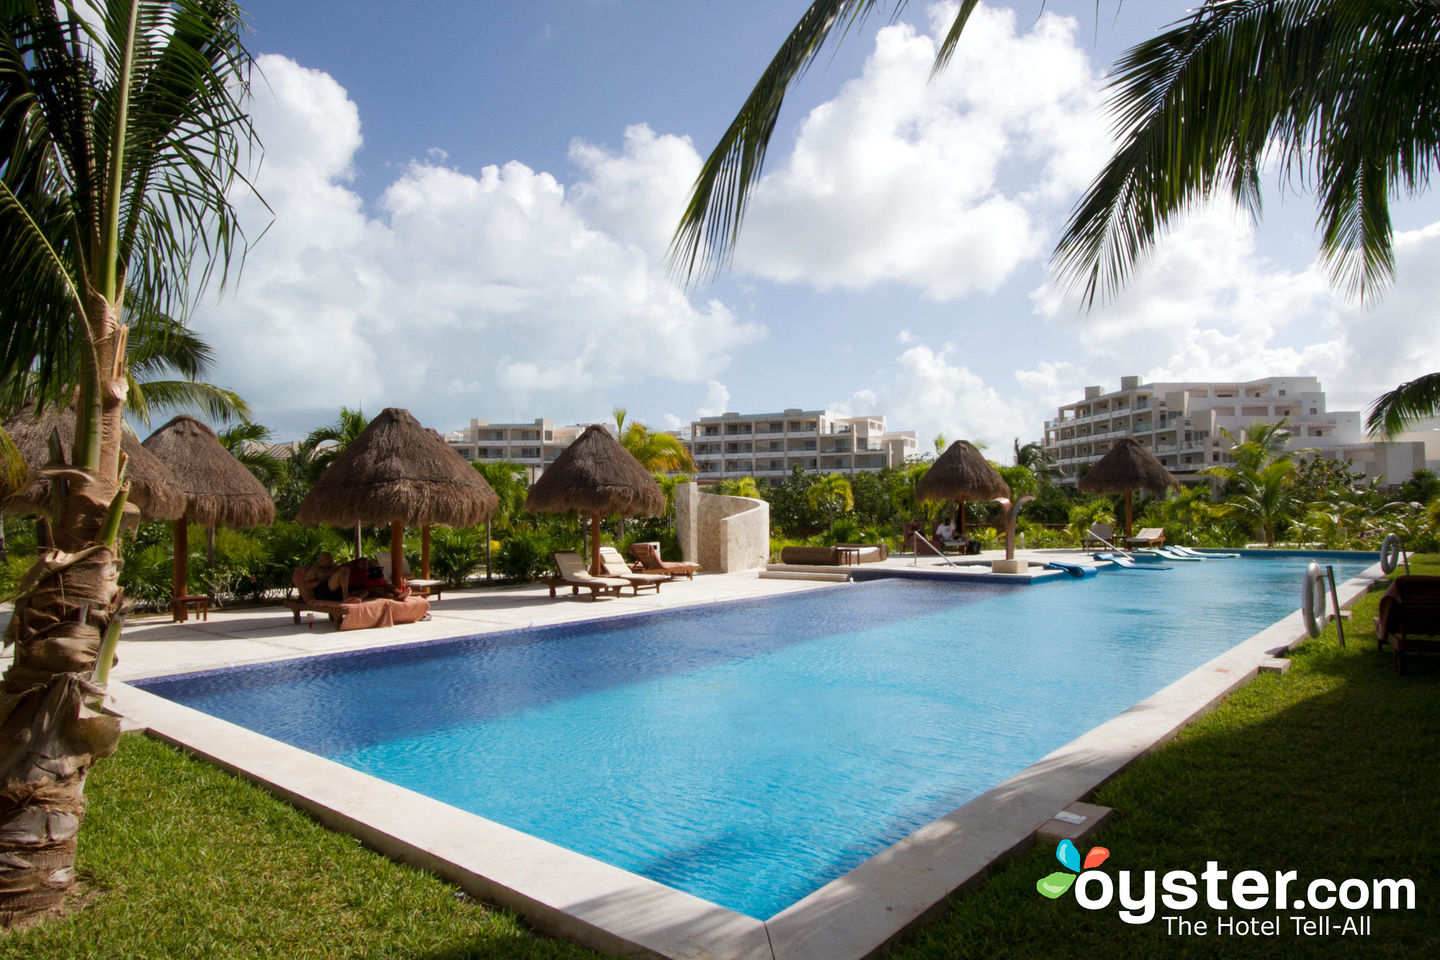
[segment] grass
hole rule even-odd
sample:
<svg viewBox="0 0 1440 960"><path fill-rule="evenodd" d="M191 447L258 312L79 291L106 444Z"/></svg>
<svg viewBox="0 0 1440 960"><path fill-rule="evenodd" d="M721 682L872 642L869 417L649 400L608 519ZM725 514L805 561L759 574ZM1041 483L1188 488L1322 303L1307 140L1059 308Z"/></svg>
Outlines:
<svg viewBox="0 0 1440 960"><path fill-rule="evenodd" d="M1289 674L1262 676L1159 750L1098 790L1093 800L1116 810L1110 826L1092 841L1112 850L1106 872L1185 869L1198 873L1209 859L1229 870L1297 870L1300 879L1411 878L1418 893L1414 912L1373 912L1369 937L1296 937L1285 911L1276 937L1167 936L1163 922L1127 926L1114 911L1083 911L1070 894L1051 902L1035 892L1035 880L1058 869L1052 849L1038 847L1004 864L980 887L958 898L946 915L891 946L891 960L986 958L1347 957L1440 957L1440 734L1440 657L1413 657L1403 678L1375 648L1369 625L1379 598L1373 593L1356 604L1348 649L1339 649L1332 628L1297 651ZM94 894L83 912L0 938L0 958L90 958L581 958L595 954L533 934L510 914L470 900L436 878L390 862L239 780L153 741L130 735L117 756L96 766L86 787L91 804L82 838L80 867ZM1195 908L1185 918L1213 920L1215 913ZM1413 572L1440 573L1440 562L1427 562Z"/></svg>

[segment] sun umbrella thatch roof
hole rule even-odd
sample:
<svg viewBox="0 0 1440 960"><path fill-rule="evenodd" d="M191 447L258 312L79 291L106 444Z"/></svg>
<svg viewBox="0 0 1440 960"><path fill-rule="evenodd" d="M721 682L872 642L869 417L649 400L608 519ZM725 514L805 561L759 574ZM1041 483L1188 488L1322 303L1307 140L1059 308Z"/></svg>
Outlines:
<svg viewBox="0 0 1440 960"><path fill-rule="evenodd" d="M948 446L917 484L915 492L916 498L923 501L947 501L952 500L987 501L999 497L1009 497L1011 492L1007 483L976 447L965 441L956 441Z"/></svg>
<svg viewBox="0 0 1440 960"><path fill-rule="evenodd" d="M74 443L75 423L74 411L49 408L37 418L35 407L28 405L4 422L4 429L13 441L32 476L27 485L1 504L6 513L33 513L48 509L50 500L50 481L46 478L37 478L32 475L49 462L48 439L53 429L57 431L67 457ZM121 449L127 459L126 477L130 484L127 511L132 504L144 520L172 520L185 515L185 495L172 471L142 446L134 436L127 432L122 434Z"/></svg>
<svg viewBox="0 0 1440 960"><path fill-rule="evenodd" d="M495 511L499 499L483 478L433 431L423 427L407 410L388 407L338 456L300 506L296 518L302 523L342 526L396 522L411 526L442 525L471 526L482 522Z"/></svg>
<svg viewBox="0 0 1440 960"><path fill-rule="evenodd" d="M1082 476L1077 480L1077 488L1084 492L1100 494L1127 493L1142 489L1156 496L1162 496L1170 489L1180 485L1148 449L1131 438L1126 437L1116 441L1113 447Z"/></svg>
<svg viewBox="0 0 1440 960"><path fill-rule="evenodd" d="M525 509L535 512L566 512L572 510L591 515L619 514L623 516L654 515L664 512L664 495L654 477L601 425L592 425L564 450L531 487Z"/></svg>
<svg viewBox="0 0 1440 960"><path fill-rule="evenodd" d="M274 523L275 505L262 484L223 446L210 428L192 417L183 415L174 418L144 441L143 446L171 469L187 499L186 514L190 520L208 526L220 524L236 528L254 527Z"/></svg>

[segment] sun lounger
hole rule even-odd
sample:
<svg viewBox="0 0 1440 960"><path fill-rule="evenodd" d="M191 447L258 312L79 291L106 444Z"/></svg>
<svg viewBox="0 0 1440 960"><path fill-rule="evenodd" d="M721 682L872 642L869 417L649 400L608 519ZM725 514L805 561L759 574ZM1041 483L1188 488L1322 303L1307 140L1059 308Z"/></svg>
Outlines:
<svg viewBox="0 0 1440 960"><path fill-rule="evenodd" d="M1113 547L1113 524L1093 524L1082 540L1082 548L1097 547Z"/></svg>
<svg viewBox="0 0 1440 960"><path fill-rule="evenodd" d="M1195 558L1204 559L1222 559L1239 558L1241 554L1230 552L1217 552L1207 551L1203 552L1184 546L1172 546L1167 547L1168 550Z"/></svg>
<svg viewBox="0 0 1440 960"><path fill-rule="evenodd" d="M303 583L305 567L296 569L291 580L300 595L283 599L282 604L292 612L294 624L299 624L302 612L319 613L327 618L336 630L348 630L390 626L423 620L429 615L429 600L413 595L403 600L394 600L381 598L340 601L305 599Z"/></svg>
<svg viewBox="0 0 1440 960"><path fill-rule="evenodd" d="M577 552L557 552L551 555L558 573L546 579L551 597L555 597L558 586L571 585L573 595L577 595L582 587L590 590L592 599L597 599L603 593L610 593L617 597L623 588L632 584L627 580L613 577L596 576L589 573L584 560Z"/></svg>
<svg viewBox="0 0 1440 960"><path fill-rule="evenodd" d="M1163 528L1143 528L1135 536L1125 539L1126 546L1139 547L1151 546L1156 547L1163 546L1165 540Z"/></svg>
<svg viewBox="0 0 1440 960"><path fill-rule="evenodd" d="M630 569L619 552L614 547L601 547L599 552L603 574L608 577L623 579L631 584L637 596L640 589L654 589L658 595L660 584L672 579L663 574L638 573Z"/></svg>
<svg viewBox="0 0 1440 960"><path fill-rule="evenodd" d="M661 559L659 542L636 542L631 545L631 552L641 563L645 573L657 573L667 575L673 579L683 575L688 579L693 579L693 574L700 569L699 564L679 561L666 561Z"/></svg>
<svg viewBox="0 0 1440 960"><path fill-rule="evenodd" d="M1092 556L1097 560L1109 562L1115 566L1126 569L1141 570L1171 570L1175 568L1156 562L1147 562L1139 563L1124 554L1113 553L1097 553Z"/></svg>
<svg viewBox="0 0 1440 960"><path fill-rule="evenodd" d="M1375 620L1377 648L1381 650L1387 645L1391 646L1397 671L1404 673L1404 654L1414 652L1440 652L1440 576L1403 575L1395 578L1380 600L1378 615Z"/></svg>

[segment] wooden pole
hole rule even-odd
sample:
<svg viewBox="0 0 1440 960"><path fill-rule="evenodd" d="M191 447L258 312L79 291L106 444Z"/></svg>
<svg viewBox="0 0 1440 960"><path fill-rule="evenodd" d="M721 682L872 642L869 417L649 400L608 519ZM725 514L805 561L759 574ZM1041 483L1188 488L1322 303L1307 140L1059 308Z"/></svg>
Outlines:
<svg viewBox="0 0 1440 960"><path fill-rule="evenodd" d="M1131 491L1126 491L1125 496L1125 539L1128 540L1132 532L1132 497L1133 495Z"/></svg>
<svg viewBox="0 0 1440 960"><path fill-rule="evenodd" d="M172 599L172 612L174 622L185 622L188 617L188 610L183 598L187 595L188 534L187 525L187 517L183 516L173 522L174 532L173 536Z"/></svg>
<svg viewBox="0 0 1440 960"><path fill-rule="evenodd" d="M404 585L403 523L397 519L391 522L391 555L392 587L398 590Z"/></svg>
<svg viewBox="0 0 1440 960"><path fill-rule="evenodd" d="M422 562L421 579L430 579L430 558L431 536L431 526L427 524L422 526Z"/></svg>
<svg viewBox="0 0 1440 960"><path fill-rule="evenodd" d="M599 555L601 531L601 516L595 513L592 517L591 530L591 550L592 556L591 573L598 576L601 572Z"/></svg>

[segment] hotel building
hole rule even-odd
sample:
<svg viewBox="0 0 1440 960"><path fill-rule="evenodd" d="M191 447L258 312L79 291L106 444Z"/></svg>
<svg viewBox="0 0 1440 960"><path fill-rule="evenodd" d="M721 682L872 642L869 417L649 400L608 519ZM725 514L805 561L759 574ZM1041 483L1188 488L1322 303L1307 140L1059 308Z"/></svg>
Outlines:
<svg viewBox="0 0 1440 960"><path fill-rule="evenodd" d="M840 417L826 410L787 409L777 413L745 414L729 412L691 422L691 453L701 482L750 476L759 482L780 483L797 467L807 472L854 474L899 466L916 453L917 444L915 431L888 431L884 416Z"/></svg>
<svg viewBox="0 0 1440 960"><path fill-rule="evenodd" d="M1238 437L1256 421L1273 423L1288 416L1289 449L1306 449L1325 459L1350 459L1367 478L1383 476L1388 484L1399 484L1426 465L1423 443L1374 443L1363 440L1360 413L1327 411L1325 393L1316 377L1275 377L1243 382L1203 382L1141 383L1138 376L1122 377L1119 391L1104 392L1101 386L1086 387L1084 399L1059 407L1056 418L1046 421L1043 446L1066 481L1073 482L1083 467L1099 460L1119 437L1131 437L1149 449L1180 482L1195 482L1198 472L1215 465L1232 463L1223 429Z"/></svg>

